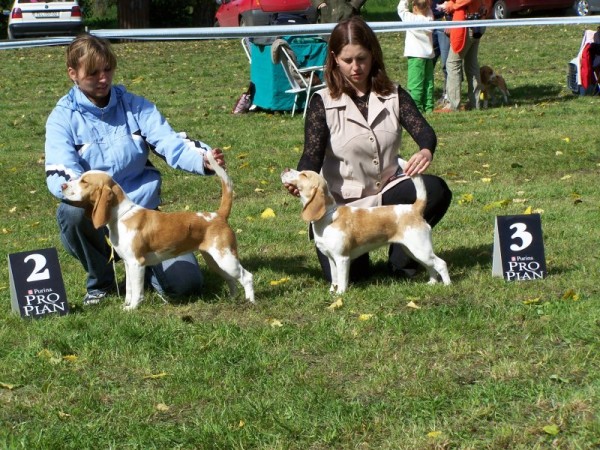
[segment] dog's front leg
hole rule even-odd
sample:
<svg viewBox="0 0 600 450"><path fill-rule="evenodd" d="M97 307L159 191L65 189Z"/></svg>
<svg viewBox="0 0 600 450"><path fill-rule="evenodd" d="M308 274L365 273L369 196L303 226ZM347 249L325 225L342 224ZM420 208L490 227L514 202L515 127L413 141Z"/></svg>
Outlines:
<svg viewBox="0 0 600 450"><path fill-rule="evenodd" d="M334 270L332 270L332 282L334 279L334 271L336 274L336 279L335 284L337 287L336 294L342 294L348 289L349 279L350 265L351 261L350 257L340 256L335 259L334 266Z"/></svg>
<svg viewBox="0 0 600 450"><path fill-rule="evenodd" d="M136 308L143 299L144 285L145 267L140 265L137 261L125 261L126 283L126 292L124 310L132 310Z"/></svg>

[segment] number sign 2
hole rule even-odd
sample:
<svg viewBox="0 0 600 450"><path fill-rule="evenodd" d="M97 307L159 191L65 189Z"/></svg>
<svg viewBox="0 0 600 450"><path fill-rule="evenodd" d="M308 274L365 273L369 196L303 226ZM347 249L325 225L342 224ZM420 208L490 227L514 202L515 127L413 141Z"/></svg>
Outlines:
<svg viewBox="0 0 600 450"><path fill-rule="evenodd" d="M547 275L540 214L528 214L530 215L497 216L495 226L492 276L503 276L507 281L520 281L542 279Z"/></svg>
<svg viewBox="0 0 600 450"><path fill-rule="evenodd" d="M57 252L55 248L44 249L18 253L8 255L10 278L12 309L25 318L39 318L49 314L56 314L63 315L68 314L69 310L64 284L60 268Z"/></svg>

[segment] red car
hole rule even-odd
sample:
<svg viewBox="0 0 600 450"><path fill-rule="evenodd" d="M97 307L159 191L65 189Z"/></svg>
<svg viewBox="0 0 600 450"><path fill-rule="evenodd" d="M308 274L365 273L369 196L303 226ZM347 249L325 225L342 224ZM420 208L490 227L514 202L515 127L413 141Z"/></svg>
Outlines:
<svg viewBox="0 0 600 450"><path fill-rule="evenodd" d="M579 16L588 15L593 12L600 11L600 0L493 0L493 18L498 19L506 19L515 14L523 14L535 11L558 10L567 11Z"/></svg>
<svg viewBox="0 0 600 450"><path fill-rule="evenodd" d="M215 26L229 27L267 25L279 23L315 23L317 19L317 13L314 7L311 6L310 0L216 0L218 7L215 17Z"/></svg>

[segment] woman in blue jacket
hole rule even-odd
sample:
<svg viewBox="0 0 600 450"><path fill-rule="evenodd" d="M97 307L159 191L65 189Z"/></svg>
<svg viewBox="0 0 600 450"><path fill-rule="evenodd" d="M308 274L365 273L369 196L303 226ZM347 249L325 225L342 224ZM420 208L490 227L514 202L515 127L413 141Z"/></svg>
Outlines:
<svg viewBox="0 0 600 450"><path fill-rule="evenodd" d="M45 164L47 185L51 193L61 200L57 213L61 240L67 251L81 262L87 273L87 293L83 300L84 305L99 303L108 294L115 291L116 283L113 267L110 262L111 250L106 240L106 229L96 230L89 219L84 217L83 210L64 201L60 186L66 181L80 177L84 172L92 169L106 171L116 180L135 203L150 209L158 208L160 201L161 174L149 161L149 151L153 152L174 168L201 175L212 174L204 155L210 150L221 167L225 164L222 152L199 141L191 141L181 134L174 131L152 102L126 91L124 86L111 84L117 65L116 57L108 41L91 35L80 35L67 48L67 72L74 85L66 95L60 99L48 118L46 125ZM165 261L159 265L149 268L147 276L149 282L158 292L173 295L199 295L203 284L203 277L195 255L191 253Z"/></svg>

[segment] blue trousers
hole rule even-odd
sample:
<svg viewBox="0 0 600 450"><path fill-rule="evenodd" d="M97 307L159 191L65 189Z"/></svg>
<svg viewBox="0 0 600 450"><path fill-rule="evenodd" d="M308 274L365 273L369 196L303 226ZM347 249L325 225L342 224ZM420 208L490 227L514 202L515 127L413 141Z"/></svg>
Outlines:
<svg viewBox="0 0 600 450"><path fill-rule="evenodd" d="M86 288L88 292L113 290L116 284L115 275L111 258L112 250L107 240L108 230L104 227L100 229L95 229L91 221L84 214L84 209L61 202L57 211L57 220L60 232L60 239L67 252L80 261L87 274ZM200 295L203 287L203 275L194 253L189 253L164 261L158 265L146 267L146 284L152 286L158 293L174 296Z"/></svg>

